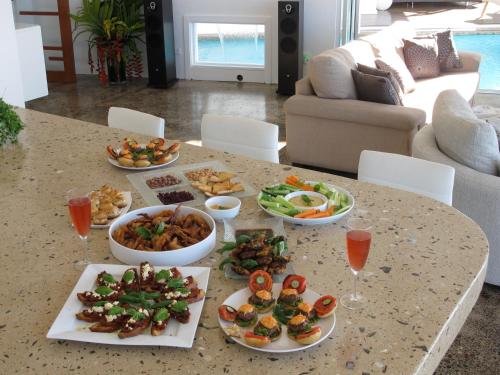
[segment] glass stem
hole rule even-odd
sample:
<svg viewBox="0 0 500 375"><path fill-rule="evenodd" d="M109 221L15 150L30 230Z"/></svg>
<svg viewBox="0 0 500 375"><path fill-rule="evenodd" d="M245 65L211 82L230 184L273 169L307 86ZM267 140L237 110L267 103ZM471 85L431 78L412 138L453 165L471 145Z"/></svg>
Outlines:
<svg viewBox="0 0 500 375"><path fill-rule="evenodd" d="M355 301L356 300L358 299L357 294L357 286L358 272L356 272L354 276L355 276L354 281L354 291L353 295Z"/></svg>
<svg viewBox="0 0 500 375"><path fill-rule="evenodd" d="M83 260L85 263L89 263L88 248L88 241L87 236L83 236L85 237L81 237L82 241L83 253Z"/></svg>

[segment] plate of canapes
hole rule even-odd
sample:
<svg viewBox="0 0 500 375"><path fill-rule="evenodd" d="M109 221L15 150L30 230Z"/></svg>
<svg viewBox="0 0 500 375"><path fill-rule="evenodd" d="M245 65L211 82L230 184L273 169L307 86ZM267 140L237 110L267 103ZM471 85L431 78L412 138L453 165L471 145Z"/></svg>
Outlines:
<svg viewBox="0 0 500 375"><path fill-rule="evenodd" d="M47 338L117 345L139 345L170 346L191 348L203 307L210 269L206 267L155 267L145 261L140 266L134 267L124 265L92 264L86 268L47 334Z"/></svg>
<svg viewBox="0 0 500 375"><path fill-rule="evenodd" d="M248 287L237 291L227 298L219 308L219 324L224 332L240 345L258 351L277 353L285 353L303 350L318 344L327 338L334 330L336 319L335 314L336 298L330 295L321 295L307 288L305 277L298 275L290 275L281 283L273 283L272 277L264 271L256 271L250 276Z"/></svg>
<svg viewBox="0 0 500 375"><path fill-rule="evenodd" d="M119 168L130 170L149 170L163 167L176 161L179 156L180 143L174 143L168 146L164 138L156 138L151 140L146 144L139 144L136 140L129 138L125 138L121 148L114 149L111 145L107 145L108 160L111 164Z"/></svg>
<svg viewBox="0 0 500 375"><path fill-rule="evenodd" d="M91 202L91 227L95 229L104 229L109 227L115 220L129 211L132 203L132 197L131 192L118 190L108 185L103 185L102 187L89 193L89 195Z"/></svg>

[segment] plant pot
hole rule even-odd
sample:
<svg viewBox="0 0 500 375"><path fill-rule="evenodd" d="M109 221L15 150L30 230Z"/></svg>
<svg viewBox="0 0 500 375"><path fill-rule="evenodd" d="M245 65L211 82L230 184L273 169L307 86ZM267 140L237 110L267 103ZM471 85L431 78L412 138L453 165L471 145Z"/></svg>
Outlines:
<svg viewBox="0 0 500 375"><path fill-rule="evenodd" d="M107 64L108 80L110 84L117 84L126 83L126 65L124 59L117 61L117 59L107 59Z"/></svg>

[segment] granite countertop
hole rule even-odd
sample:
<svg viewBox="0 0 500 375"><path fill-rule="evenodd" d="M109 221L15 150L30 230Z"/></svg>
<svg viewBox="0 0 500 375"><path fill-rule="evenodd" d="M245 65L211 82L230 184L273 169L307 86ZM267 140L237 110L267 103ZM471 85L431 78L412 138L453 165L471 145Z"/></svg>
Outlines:
<svg viewBox="0 0 500 375"><path fill-rule="evenodd" d="M306 179L327 181L347 189L356 197L357 209L366 210L375 217L371 252L358 289L369 299L369 305L362 311L348 311L340 305L337 309L337 324L332 336L314 348L292 354L281 355L261 353L246 349L226 339L217 322L217 307L231 293L245 286L243 281L226 280L217 267L220 256L215 253L195 264L212 267L206 301L192 349L111 346L45 339L46 334L81 274L71 266L74 261L81 258L81 246L69 221L64 192L78 185L90 190L105 184L133 192L133 209L146 205L125 177L129 172L114 167L106 161L105 145L119 143L128 133L115 129L28 110L18 109L27 126L20 136L18 144L1 147L0 192L1 257L4 277L0 290L0 319L0 373L44 374L81 373L85 374L182 372L193 374L221 373L352 374L431 374L455 337L477 299L484 280L488 250L487 240L478 226L455 209L421 196L318 172L256 161L184 144L177 165L216 159L226 163L244 179L257 187L281 180L292 172ZM314 227L286 226L295 272L307 276L311 288L322 294L330 293L338 297L352 290L353 280L344 256L344 234L340 224ZM120 263L110 254L106 230L92 230L89 238L90 258L95 263ZM258 208L254 197L243 198L241 218L266 217ZM223 231L219 225L218 240ZM136 137L145 142L148 137Z"/></svg>

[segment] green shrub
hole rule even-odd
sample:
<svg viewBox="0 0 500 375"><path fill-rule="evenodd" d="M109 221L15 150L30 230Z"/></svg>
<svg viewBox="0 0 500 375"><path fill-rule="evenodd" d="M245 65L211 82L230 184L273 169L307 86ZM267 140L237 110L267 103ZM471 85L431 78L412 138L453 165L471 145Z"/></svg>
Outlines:
<svg viewBox="0 0 500 375"><path fill-rule="evenodd" d="M17 114L13 109L13 107L6 103L0 98L0 146L1 146L8 142L13 143L17 143L17 136L20 131L24 128L24 125Z"/></svg>

